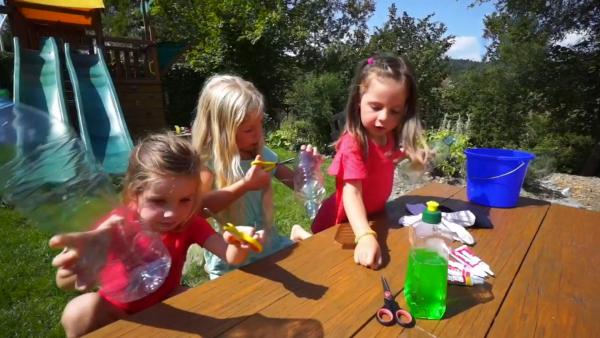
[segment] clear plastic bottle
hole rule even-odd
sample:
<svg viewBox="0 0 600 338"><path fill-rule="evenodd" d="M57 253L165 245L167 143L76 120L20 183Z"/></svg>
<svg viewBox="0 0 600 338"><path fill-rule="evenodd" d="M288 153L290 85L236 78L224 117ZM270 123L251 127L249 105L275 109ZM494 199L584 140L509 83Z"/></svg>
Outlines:
<svg viewBox="0 0 600 338"><path fill-rule="evenodd" d="M427 204L427 209L423 212L421 221L413 227L409 227L411 244L404 291L407 303L414 317L429 319L441 319L446 309L446 298L447 290L449 243L452 236L439 227L441 220L441 214L438 209L439 203L430 200Z"/></svg>
<svg viewBox="0 0 600 338"><path fill-rule="evenodd" d="M0 99L0 195L3 200L34 222L40 229L51 235L61 233L90 230L104 216L119 205L119 198L108 176L100 167L71 128L63 122L52 118L48 114L27 106ZM114 295L114 299L126 302L141 298L157 289L164 281L171 266L171 259L158 234L135 222L127 222L117 231L113 232L110 248L93 247L83 248L78 266L86 266L78 271L81 280L91 281L105 270L120 266L127 277L127 288L100 281L100 286L105 293Z"/></svg>
<svg viewBox="0 0 600 338"><path fill-rule="evenodd" d="M294 189L296 194L304 203L305 210L312 221L315 217L325 196L326 192L323 183L323 175L321 171L321 159L315 156L310 152L302 150L299 154L298 159L298 164L294 174Z"/></svg>
<svg viewBox="0 0 600 338"><path fill-rule="evenodd" d="M431 155L429 161L427 170L431 172L432 171L442 165L446 161L450 158L451 152L451 148L456 141L456 137L452 134L451 134L441 139L432 142L431 147Z"/></svg>

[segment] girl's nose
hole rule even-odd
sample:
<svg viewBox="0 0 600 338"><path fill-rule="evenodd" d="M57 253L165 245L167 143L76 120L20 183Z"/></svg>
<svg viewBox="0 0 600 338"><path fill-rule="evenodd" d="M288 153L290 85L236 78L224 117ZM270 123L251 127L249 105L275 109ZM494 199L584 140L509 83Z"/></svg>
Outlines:
<svg viewBox="0 0 600 338"><path fill-rule="evenodd" d="M165 208L163 213L163 217L166 218L170 218L174 216L174 210L173 212L172 208Z"/></svg>
<svg viewBox="0 0 600 338"><path fill-rule="evenodd" d="M377 120L381 122L385 121L389 115L389 111L386 109L382 109L377 116Z"/></svg>

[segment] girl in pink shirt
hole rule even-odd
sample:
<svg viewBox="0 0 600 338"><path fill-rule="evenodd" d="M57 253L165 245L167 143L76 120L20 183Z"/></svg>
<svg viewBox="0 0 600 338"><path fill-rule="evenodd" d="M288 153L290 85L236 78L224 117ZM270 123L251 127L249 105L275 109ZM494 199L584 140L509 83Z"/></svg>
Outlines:
<svg viewBox="0 0 600 338"><path fill-rule="evenodd" d="M422 138L422 127L416 107L417 97L415 78L405 58L392 56L373 56L359 63L351 88L346 108L346 124L342 134L336 143L336 155L327 173L336 176L336 192L324 202L312 225L313 234L339 223L349 222L354 232L356 245L354 257L356 263L375 269L381 265L381 250L377 240L377 233L369 227L367 216L384 210L385 204L392 190L394 170L397 162L407 156L415 163L425 164L426 152L417 148Z"/></svg>

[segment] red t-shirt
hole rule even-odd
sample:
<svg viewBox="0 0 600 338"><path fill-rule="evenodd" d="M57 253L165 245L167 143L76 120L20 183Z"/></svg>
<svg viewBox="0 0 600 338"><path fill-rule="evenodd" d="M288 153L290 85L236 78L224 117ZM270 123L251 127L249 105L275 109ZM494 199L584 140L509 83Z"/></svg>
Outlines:
<svg viewBox="0 0 600 338"><path fill-rule="evenodd" d="M362 184L362 198L367 214L375 213L383 210L386 202L392 190L394 171L397 162L406 155L402 152L394 149L395 140L392 133L388 135L386 144L381 146L368 139L368 152L366 162L357 139L349 133L345 133L339 141L337 152L331 165L328 170L329 175L336 175L336 192L324 201L311 227L314 234L322 231L336 224L347 221L347 218L342 199L342 191L345 182L351 180L360 180Z"/></svg>
<svg viewBox="0 0 600 338"><path fill-rule="evenodd" d="M194 215L187 223L180 232L168 232L160 234L160 238L171 257L171 266L167 277L162 285L154 292L140 299L127 303L123 303L111 298L100 289L99 294L110 303L128 313L134 313L149 307L167 298L171 293L180 283L183 266L185 262L187 251L190 245L194 243L198 244L202 246L208 237L216 233L207 221L199 216ZM100 273L101 286L103 280L118 283L127 283L127 276L124 266L120 263L107 265ZM116 214L125 218L128 226L132 224L139 224L136 220L135 212L129 212L124 208L120 208L112 211L110 215ZM115 248L114 242L111 250Z"/></svg>

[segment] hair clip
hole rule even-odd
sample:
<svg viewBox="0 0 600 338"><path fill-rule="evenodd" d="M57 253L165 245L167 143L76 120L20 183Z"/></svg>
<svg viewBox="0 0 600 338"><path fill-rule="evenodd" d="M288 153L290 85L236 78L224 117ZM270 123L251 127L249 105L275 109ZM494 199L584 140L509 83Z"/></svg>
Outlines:
<svg viewBox="0 0 600 338"><path fill-rule="evenodd" d="M367 60L367 64L371 65L374 64L375 60L374 57L369 57Z"/></svg>

